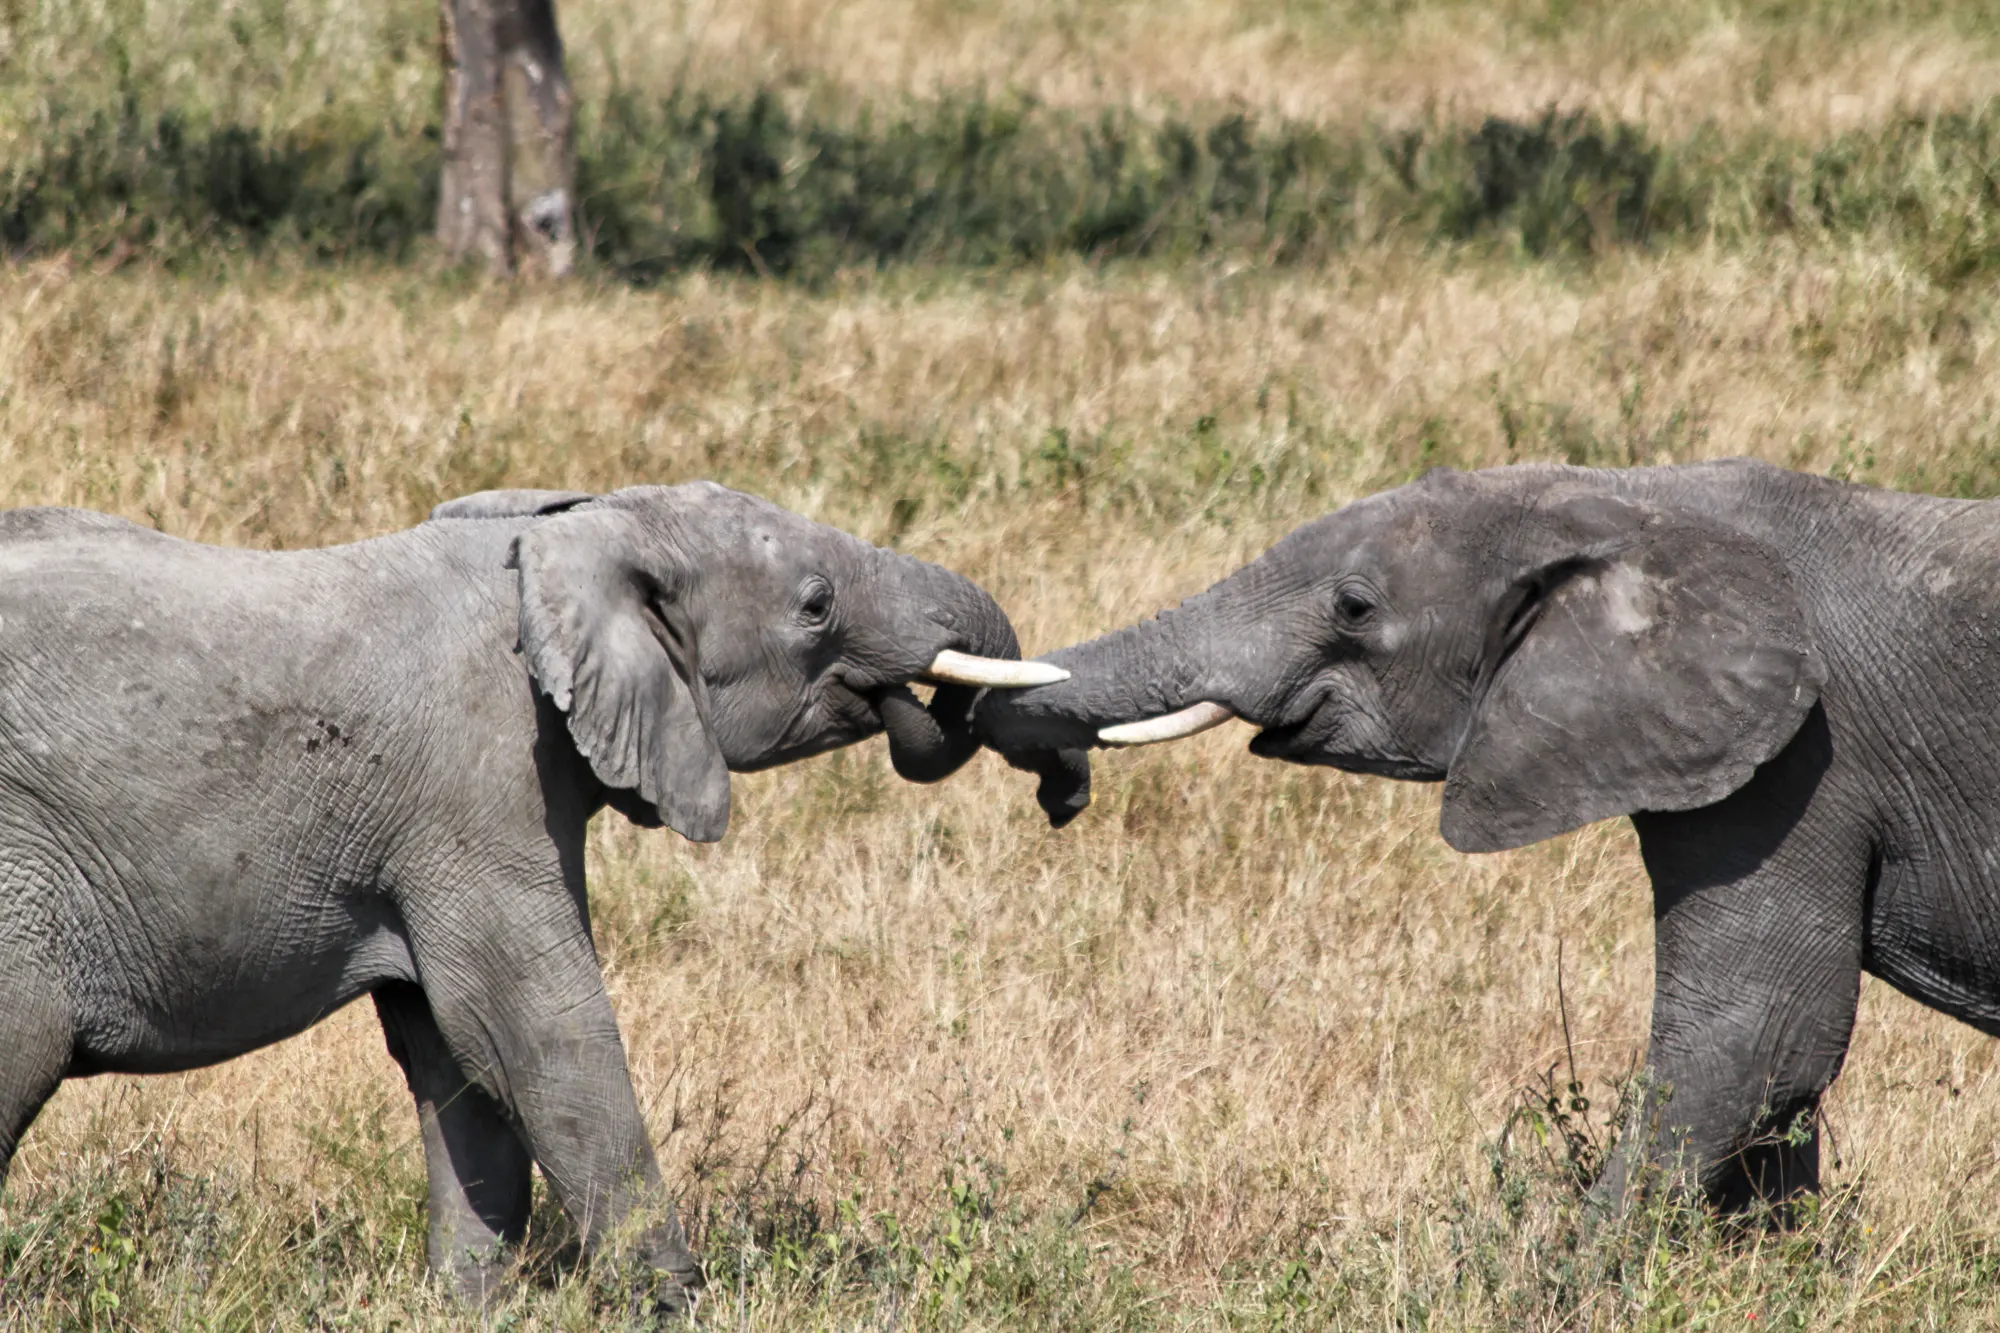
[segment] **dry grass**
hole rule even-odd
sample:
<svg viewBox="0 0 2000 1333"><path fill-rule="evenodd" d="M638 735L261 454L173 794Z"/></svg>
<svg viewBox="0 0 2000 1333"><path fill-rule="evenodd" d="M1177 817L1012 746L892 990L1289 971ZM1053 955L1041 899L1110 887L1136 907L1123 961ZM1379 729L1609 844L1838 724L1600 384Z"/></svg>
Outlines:
<svg viewBox="0 0 2000 1333"><path fill-rule="evenodd" d="M822 293L695 277L664 290L455 288L421 272L242 270L225 282L87 273L55 263L0 272L0 495L98 506L205 539L261 545L336 541L415 520L437 495L495 483L593 486L714 475L964 569L996 590L1034 646L1090 634L1201 586L1306 516L1428 464L1560 455L1629 462L1747 452L1802 466L1974 480L2000 441L1993 311L1854 254L1628 260L1578 276L1384 250L1314 273L1070 269L991 280L911 274ZM956 1254L925 1226L968 1210L990 1260L1012 1242L1081 1267L1044 1276L1087 1292L1128 1273L1130 1303L1071 1312L1089 1322L1265 1319L1294 1260L1314 1282L1314 1317L1369 1323L1423 1306L1448 1323L1561 1322L1579 1297L1542 1292L1530 1239L1558 1226L1560 1199L1539 1194L1524 1223L1504 1223L1488 1153L1520 1090L1562 1053L1555 966L1561 948L1579 1063L1595 1093L1642 1049L1649 982L1647 898L1627 831L1611 825L1510 857L1457 858L1437 840L1432 791L1249 761L1234 729L1169 751L1103 758L1097 807L1065 835L1045 832L1020 779L989 759L939 790L897 784L876 745L741 782L735 833L713 852L603 822L592 864L608 966L649 1117L726 1273L781 1246L801 1204L853 1237L896 1215L927 1263ZM8 1197L16 1227L94 1169L141 1182L155 1157L220 1189L260 1246L342 1225L363 1256L321 1300L369 1325L410 1302L419 1168L405 1099L366 1012L350 1012L279 1048L187 1077L70 1084L31 1134ZM1696 1293L1891 1326L1989 1272L2000 1095L1992 1043L1870 985L1851 1066L1832 1100L1844 1196L1821 1257L1673 1250L1655 1276L1580 1298L1619 1320ZM754 1263L741 1314L759 1325L889 1316L877 1286L782 1281ZM217 1283L208 1310L253 1327L304 1319L289 1295ZM922 1269L923 1320L990 1327L941 1269ZM573 1284L533 1306L534 1321L591 1318ZM1990 1318L1990 1291L1938 1309L1954 1325ZM1466 1278L1479 1244L1498 1255L1498 1286Z"/></svg>
<svg viewBox="0 0 2000 1333"><path fill-rule="evenodd" d="M869 96L969 88L1016 89L1061 106L1241 104L1315 122L1400 121L1442 110L1529 116L1550 104L1590 108L1677 134L1712 118L1734 130L1764 130L1815 137L1908 114L1968 105L1991 96L2000 64L1993 28L1971 7L1853 3L1639 6L1613 0L1380 3L1301 4L1280 0L1109 0L844 0L830 4L790 0L689 0L643 9L615 0L595 0L566 7L564 21L583 70L613 60L626 78L644 82L662 70L687 70L705 84L834 87Z"/></svg>
<svg viewBox="0 0 2000 1333"><path fill-rule="evenodd" d="M2000 34L1982 5L1961 0L1761 0L1640 6L1612 0L1302 4L1284 0L682 0L644 6L624 0L570 0L560 8L573 74L587 99L615 84L662 94L680 85L727 94L761 86L867 105L944 93L1015 91L1063 107L1239 107L1332 126L1495 114L1529 118L1551 104L1625 118L1672 139L1708 123L1730 134L1769 133L1806 140L1984 102L2000 82ZM224 119L282 133L340 101L404 125L433 116L434 73L422 59L435 37L431 11L394 0L287 10L245 0L101 0L67 5L20 0L0 11L0 70L17 73L15 95L36 97L103 80L108 62L170 105L217 107ZM279 16L284 37L274 43L265 29Z"/></svg>
<svg viewBox="0 0 2000 1333"><path fill-rule="evenodd" d="M1798 1239L1734 1239L1685 1218L1645 1217L1614 1261L1572 1252L1573 1200L1527 1126L1498 1146L1521 1094L1563 1055L1558 954L1579 1069L1599 1103L1642 1051L1650 986L1649 901L1628 829L1612 824L1506 857L1455 857L1436 836L1434 791L1250 761L1234 727L1175 748L1100 759L1097 806L1062 835L1045 831L1023 778L987 757L939 789L898 784L877 744L739 781L731 839L706 850L604 819L592 834L596 920L644 1105L718 1278L713 1323L733 1327L1993 1327L2000 1272L2000 1074L1992 1042L1868 983L1852 1056L1830 1102L1835 1193ZM336 542L416 521L437 497L495 484L595 487L711 476L964 570L993 589L1036 649L1098 632L1206 585L1303 519L1431 466L1552 457L1617 465L1742 453L1868 480L1972 495L2000 492L2000 313L1990 286L1952 287L1889 250L1801 243L1528 266L1493 252L1362 245L1316 268L1062 264L999 275L910 268L803 288L692 274L645 292L607 284L499 290L436 269L223 262L193 276L52 258L0 269L0 503L84 503L205 540L264 546ZM1007 85L1072 105L1242 102L1322 121L1592 104L1658 126L1813 134L1986 96L1999 58L1973 7L1640 8L1602 4L1343 8L867 0L647 6L577 0L563 10L584 91L622 77L871 96ZM0 1213L0 1327L448 1328L462 1321L419 1288L421 1169L408 1102L364 1006L277 1047L207 1072L67 1085L29 1136ZM232 65L225 38L235 6L113 5L139 63L207 24L217 56L148 77L253 117L309 106L334 66L396 114L427 114L424 88L370 84L430 17L372 5L311 16L282 65ZM590 1328L611 1316L565 1268L560 1220L545 1205L537 1274L509 1326ZM0 46L47 76L93 59L43 10L38 48Z"/></svg>

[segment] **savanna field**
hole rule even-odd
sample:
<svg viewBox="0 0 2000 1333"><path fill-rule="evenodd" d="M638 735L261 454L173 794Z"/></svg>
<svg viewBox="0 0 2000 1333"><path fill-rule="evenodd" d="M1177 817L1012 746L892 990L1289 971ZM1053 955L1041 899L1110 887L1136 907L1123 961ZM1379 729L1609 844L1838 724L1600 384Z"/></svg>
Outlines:
<svg viewBox="0 0 2000 1333"><path fill-rule="evenodd" d="M1540 459L1623 466L1744 454L1874 484L1974 497L2000 493L2000 26L1986 3L1762 0L1707 4L981 0L566 0L586 258L573 281L500 283L443 264L430 242L440 105L436 10L424 0L0 0L0 503L89 505L203 541L276 548L342 542L417 522L438 499L499 484L592 489L710 477L968 573L997 595L1033 653L1131 621L1207 585L1307 518L1427 470ZM989 754L935 789L897 781L880 742L737 781L729 839L703 848L602 815L590 841L596 934L651 1131L710 1275L701 1322L722 1329L1968 1329L2000 1326L2000 1045L1867 981L1851 1056L1827 1103L1829 1192L1791 1233L1729 1226L1661 1204L1581 1245L1582 1197L1644 1046L1651 987L1650 894L1622 820L1514 854L1460 857L1436 836L1436 790L1251 760L1240 723L1171 748L1099 755L1093 809L1052 834L1025 778ZM0 1328L449 1329L478 1323L424 1286L423 1161L408 1093L365 1004L252 1057L187 1075L67 1083L28 1135L0 1206ZM493 1328L614 1329L626 1319L541 1193L522 1285Z"/></svg>

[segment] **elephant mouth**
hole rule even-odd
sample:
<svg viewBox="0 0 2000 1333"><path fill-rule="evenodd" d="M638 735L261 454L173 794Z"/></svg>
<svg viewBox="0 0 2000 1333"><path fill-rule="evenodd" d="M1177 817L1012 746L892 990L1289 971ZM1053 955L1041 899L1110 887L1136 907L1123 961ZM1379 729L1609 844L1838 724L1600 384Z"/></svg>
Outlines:
<svg viewBox="0 0 2000 1333"><path fill-rule="evenodd" d="M1267 727L1257 733L1249 742L1249 752L1259 757L1295 761L1305 760L1305 747L1302 737L1311 719L1290 725Z"/></svg>
<svg viewBox="0 0 2000 1333"><path fill-rule="evenodd" d="M1293 696L1289 703L1265 712L1265 716L1292 717L1291 721L1271 720L1249 742L1249 751L1258 757L1278 759L1296 763L1325 764L1336 740L1346 728L1348 709L1323 688L1317 687L1301 696Z"/></svg>
<svg viewBox="0 0 2000 1333"><path fill-rule="evenodd" d="M1249 751L1256 756L1305 765L1331 767L1344 771L1407 781L1436 782L1446 775L1435 766L1379 743L1382 738L1356 736L1356 731L1375 731L1352 709L1331 700L1323 700L1297 722L1264 727L1250 742Z"/></svg>
<svg viewBox="0 0 2000 1333"><path fill-rule="evenodd" d="M856 690L845 681L834 677L796 705L777 742L759 751L754 757L729 760L732 772L758 772L803 760L870 738L885 729L875 698Z"/></svg>
<svg viewBox="0 0 2000 1333"><path fill-rule="evenodd" d="M1069 672L1045 663L992 658L950 649L938 652L927 666L913 676L872 677L866 673L834 671L824 677L814 702L799 708L779 745L758 760L755 767L766 768L820 754L881 733L889 735L892 762L900 777L919 783L936 782L956 771L981 747L969 715L980 691L1017 689L1067 680ZM934 689L929 703L921 702L909 686L925 684Z"/></svg>

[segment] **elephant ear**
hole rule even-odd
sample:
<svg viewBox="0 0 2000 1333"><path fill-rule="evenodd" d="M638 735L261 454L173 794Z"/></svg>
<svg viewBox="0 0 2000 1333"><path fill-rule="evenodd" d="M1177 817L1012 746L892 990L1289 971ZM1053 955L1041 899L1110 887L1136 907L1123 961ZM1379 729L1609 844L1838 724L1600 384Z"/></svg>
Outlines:
<svg viewBox="0 0 2000 1333"><path fill-rule="evenodd" d="M502 489L477 492L442 502L435 506L428 516L430 520L461 519L481 519L544 516L562 512L595 498L590 493L537 489Z"/></svg>
<svg viewBox="0 0 2000 1333"><path fill-rule="evenodd" d="M519 571L521 648L540 687L566 716L571 736L601 782L615 791L636 792L671 827L693 842L717 842L726 831L730 809L729 774L713 729L699 667L699 644L688 604L695 572L633 513L612 508L589 508L557 515L519 535L508 562ZM630 802L613 802L629 814Z"/></svg>
<svg viewBox="0 0 2000 1333"><path fill-rule="evenodd" d="M1509 587L1488 630L1484 689L1448 770L1440 831L1460 851L1496 851L1522 846L1609 817L1645 810L1682 811L1715 803L1736 789L1791 739L1818 698L1826 674L1788 572L1775 550L1739 532L1685 513L1669 513L1603 495L1585 495L1530 519L1547 552Z"/></svg>

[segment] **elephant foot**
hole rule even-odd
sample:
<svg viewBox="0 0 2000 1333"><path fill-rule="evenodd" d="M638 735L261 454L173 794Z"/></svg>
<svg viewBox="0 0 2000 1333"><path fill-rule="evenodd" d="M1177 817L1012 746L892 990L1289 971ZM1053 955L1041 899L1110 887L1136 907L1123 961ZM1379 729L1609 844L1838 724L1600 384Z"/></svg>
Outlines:
<svg viewBox="0 0 2000 1333"><path fill-rule="evenodd" d="M685 1232L676 1216L647 1237L646 1259L653 1272L652 1309L660 1315L691 1318L699 1303L701 1290L705 1284L705 1275L700 1264L686 1243Z"/></svg>
<svg viewBox="0 0 2000 1333"><path fill-rule="evenodd" d="M692 1321L701 1302L703 1284L698 1274L689 1279L662 1271L646 1272L631 1266L621 1266L601 1271L595 1283L596 1297L604 1307L621 1310L646 1327L659 1327Z"/></svg>
<svg viewBox="0 0 2000 1333"><path fill-rule="evenodd" d="M607 1306L620 1307L639 1320L663 1325L694 1318L706 1280L700 1266L684 1243L645 1247L616 1261L607 1256L598 1262L595 1285L599 1299ZM463 1308L489 1315L505 1304L520 1285L519 1255L510 1247L495 1247L482 1252L464 1251L450 1267L434 1270L434 1280Z"/></svg>
<svg viewBox="0 0 2000 1333"><path fill-rule="evenodd" d="M664 1274L655 1275L648 1291L635 1297L632 1303L633 1313L643 1318L649 1317L659 1323L692 1322L699 1306L702 1288L699 1282L689 1284Z"/></svg>
<svg viewBox="0 0 2000 1333"><path fill-rule="evenodd" d="M512 1247L497 1242L486 1246L466 1247L442 1263L434 1263L434 1277L462 1306L487 1312L502 1303L515 1287L518 1274L517 1256Z"/></svg>
<svg viewBox="0 0 2000 1333"><path fill-rule="evenodd" d="M692 1319L700 1302L706 1274L686 1242L685 1234L676 1217L670 1217L666 1223L653 1227L629 1246L599 1253L594 1263L598 1295L609 1305L622 1306L639 1319L665 1323Z"/></svg>

